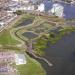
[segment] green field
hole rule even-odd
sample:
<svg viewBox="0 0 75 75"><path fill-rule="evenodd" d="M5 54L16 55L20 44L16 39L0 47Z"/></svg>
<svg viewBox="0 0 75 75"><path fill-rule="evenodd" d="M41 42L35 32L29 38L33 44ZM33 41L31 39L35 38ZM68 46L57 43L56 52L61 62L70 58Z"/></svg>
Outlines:
<svg viewBox="0 0 75 75"><path fill-rule="evenodd" d="M40 63L35 60L31 58L27 55L27 64L23 65L17 66L18 72L19 70L20 75L45 75L45 72L41 66Z"/></svg>
<svg viewBox="0 0 75 75"><path fill-rule="evenodd" d="M5 51L6 49L13 50L17 50L17 51L21 50L22 51L23 50L21 46L21 49L15 46L18 44L19 44L21 43L17 41L13 38L17 36L15 34L15 36L10 32L12 29L16 30L14 28L18 28L16 26L22 22L24 20L28 18L34 18L33 15L23 15L25 16L21 16L23 17L15 23L12 27L13 28L10 27L7 28L1 32L0 33L0 45L2 45L0 48L4 49ZM33 59L27 55L26 56L27 60L26 58L27 64L23 65L17 66L18 72L20 75L46 75L45 72L40 63ZM15 30L13 33L16 32ZM10 33L11 33L11 34L10 35ZM24 48L24 50L25 50L25 49Z"/></svg>
<svg viewBox="0 0 75 75"><path fill-rule="evenodd" d="M33 44L34 48L35 55L36 54L37 54L41 56L45 55L44 49L47 47L47 43L50 42L52 44L58 43L56 42L59 41L63 36L71 33L71 32L75 32L75 28L73 27L68 27L63 29L62 28L59 32L59 33L52 32L42 35L40 35L42 36L36 39L36 43Z"/></svg>
<svg viewBox="0 0 75 75"><path fill-rule="evenodd" d="M18 41L17 41L11 37L9 30L5 30L1 32L0 35L0 44L3 45L14 45L18 43Z"/></svg>

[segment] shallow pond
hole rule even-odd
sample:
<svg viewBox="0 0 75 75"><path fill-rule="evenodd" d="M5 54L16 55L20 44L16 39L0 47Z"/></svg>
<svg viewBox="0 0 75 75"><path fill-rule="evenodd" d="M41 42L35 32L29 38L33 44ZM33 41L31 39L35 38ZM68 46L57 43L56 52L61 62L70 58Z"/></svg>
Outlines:
<svg viewBox="0 0 75 75"><path fill-rule="evenodd" d="M31 24L33 21L33 19L25 19L23 22L18 25L17 26L17 27L24 26Z"/></svg>
<svg viewBox="0 0 75 75"><path fill-rule="evenodd" d="M30 32L26 32L22 34L24 36L29 39L32 39L38 37L38 35L34 33Z"/></svg>

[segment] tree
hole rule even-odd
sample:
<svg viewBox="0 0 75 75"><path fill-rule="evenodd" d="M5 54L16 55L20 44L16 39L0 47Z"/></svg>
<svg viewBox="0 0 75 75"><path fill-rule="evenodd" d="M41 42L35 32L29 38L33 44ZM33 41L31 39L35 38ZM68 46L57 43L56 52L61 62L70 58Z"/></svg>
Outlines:
<svg viewBox="0 0 75 75"><path fill-rule="evenodd" d="M19 10L15 11L17 12L13 12L18 15L19 15L23 14L23 11Z"/></svg>

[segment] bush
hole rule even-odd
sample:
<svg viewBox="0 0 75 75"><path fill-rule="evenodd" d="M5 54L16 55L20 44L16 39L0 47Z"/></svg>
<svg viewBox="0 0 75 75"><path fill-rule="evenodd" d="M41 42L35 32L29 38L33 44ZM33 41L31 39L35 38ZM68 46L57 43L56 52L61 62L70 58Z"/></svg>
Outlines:
<svg viewBox="0 0 75 75"><path fill-rule="evenodd" d="M19 15L23 14L23 11L19 10L15 11L17 12L13 12L18 15Z"/></svg>

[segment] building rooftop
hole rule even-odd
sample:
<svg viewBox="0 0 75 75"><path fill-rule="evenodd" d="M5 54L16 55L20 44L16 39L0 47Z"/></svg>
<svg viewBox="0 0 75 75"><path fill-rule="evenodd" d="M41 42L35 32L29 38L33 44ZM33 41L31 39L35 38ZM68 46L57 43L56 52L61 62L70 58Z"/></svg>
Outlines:
<svg viewBox="0 0 75 75"><path fill-rule="evenodd" d="M26 59L24 54L15 54L15 59L16 65L19 65L26 64Z"/></svg>
<svg viewBox="0 0 75 75"><path fill-rule="evenodd" d="M12 65L15 61L15 55L14 57L15 53L14 51L6 51L8 52L4 51L1 51L0 54L0 75L12 75L12 74L15 75L16 75L16 73L14 69L16 69L16 68L12 66ZM13 73L14 73L15 74L13 74ZM11 65L10 65L10 64L11 64Z"/></svg>

